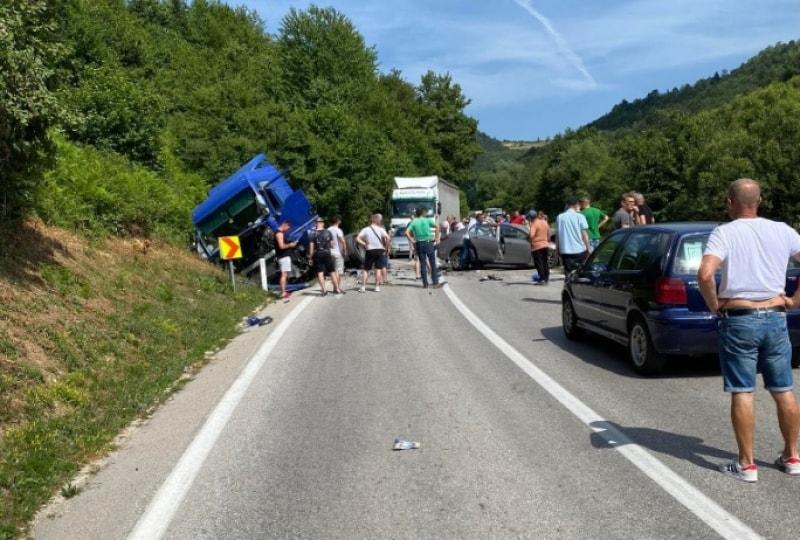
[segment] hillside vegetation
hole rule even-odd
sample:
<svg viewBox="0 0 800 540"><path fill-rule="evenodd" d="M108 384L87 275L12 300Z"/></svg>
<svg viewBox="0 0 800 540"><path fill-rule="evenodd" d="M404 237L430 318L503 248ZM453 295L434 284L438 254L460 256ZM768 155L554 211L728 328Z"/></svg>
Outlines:
<svg viewBox="0 0 800 540"><path fill-rule="evenodd" d="M407 83L399 72L379 73L376 53L344 15L332 9L292 10L270 34L254 12L208 0L11 0L0 7L8 48L0 48L0 65L10 75L0 79L0 118L11 118L12 133L5 151L14 157L0 162L5 197L0 202L0 215L11 216L42 208L41 177L56 158L74 159L77 144L120 156L112 158L118 171L125 159L143 175L151 173L179 198L180 211L200 201L205 187L216 184L260 151L290 175L294 184L305 190L323 216L341 212L347 225L360 225L369 213L384 208L394 175L438 174L458 184L466 182L478 149L475 120L463 113L469 101L449 75L429 72L416 84ZM93 205L102 222L115 222L121 198L105 199L104 189L115 189L112 176L103 184L92 185L92 194L80 193L84 210ZM169 224L186 232L189 222ZM142 207L139 214L147 219L149 208ZM43 211L48 222L54 213Z"/></svg>
<svg viewBox="0 0 800 540"><path fill-rule="evenodd" d="M659 220L725 220L724 193L730 181L743 176L755 177L763 184L763 215L800 225L800 75L800 42L790 42L767 49L730 74L700 81L696 85L662 95L653 94L632 104L620 104L608 115L584 128L559 135L543 147L533 148L517 160L499 160L484 175L484 185L496 185L494 204L513 208L533 206L554 215L562 210L564 198L571 195L589 195L600 208L610 213L618 207L620 195L627 190L642 191L647 197ZM614 127L603 131L596 126Z"/></svg>
<svg viewBox="0 0 800 540"><path fill-rule="evenodd" d="M694 113L723 106L738 96L743 95L777 82L784 82L800 74L800 42L792 41L784 44L780 43L767 48L731 72L716 73L712 76L662 93L655 89L645 97L629 102L625 100L614 106L610 112L591 122L588 126L603 130L612 130L653 125L658 122L659 112L666 110Z"/></svg>
<svg viewBox="0 0 800 540"><path fill-rule="evenodd" d="M159 240L91 239L29 219L17 230L3 235L0 246L5 256L0 260L0 538L10 538L54 492L63 486L62 494L71 495L68 480L88 460L105 452L118 431L166 396L177 380L205 361L205 354L236 334L238 320L266 301L262 290L242 285L233 295L226 275L188 251Z"/></svg>

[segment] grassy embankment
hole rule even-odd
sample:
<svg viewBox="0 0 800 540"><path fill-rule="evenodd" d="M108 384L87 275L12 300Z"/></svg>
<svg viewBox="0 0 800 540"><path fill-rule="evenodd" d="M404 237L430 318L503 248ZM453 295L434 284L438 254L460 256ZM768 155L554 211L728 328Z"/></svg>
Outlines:
<svg viewBox="0 0 800 540"><path fill-rule="evenodd" d="M204 262L177 243L154 239L147 241L84 232L80 234L30 219L24 226L0 233L0 538L12 538L53 493L75 494L68 481L82 465L107 451L120 430L165 397L183 375L204 362L205 354L236 334L238 320L266 300L263 292L252 286L238 287L234 295L223 271ZM112 181L141 171L121 165ZM97 171L112 171L114 165L100 156ZM109 181L101 191L105 200L113 200L113 188ZM60 182L70 184L63 170L70 160L59 162ZM83 169L82 182L92 176ZM66 197L70 186L56 197ZM57 201L56 209L70 201Z"/></svg>

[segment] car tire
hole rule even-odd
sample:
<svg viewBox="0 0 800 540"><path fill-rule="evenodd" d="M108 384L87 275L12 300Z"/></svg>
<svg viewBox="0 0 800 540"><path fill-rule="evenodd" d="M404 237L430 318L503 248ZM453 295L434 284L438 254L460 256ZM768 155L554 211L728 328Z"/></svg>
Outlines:
<svg viewBox="0 0 800 540"><path fill-rule="evenodd" d="M449 261L450 269L454 271L461 271L460 258L462 248L455 248L450 252L448 260Z"/></svg>
<svg viewBox="0 0 800 540"><path fill-rule="evenodd" d="M640 317L635 317L629 322L628 329L628 354L635 370L639 373L645 375L651 375L663 371L666 363L666 358L657 352L654 346L648 330L646 322Z"/></svg>
<svg viewBox="0 0 800 540"><path fill-rule="evenodd" d="M793 369L800 368L800 347L792 348L791 366Z"/></svg>
<svg viewBox="0 0 800 540"><path fill-rule="evenodd" d="M562 301L562 328L566 337L571 340L576 340L580 339L585 335L582 329L578 327L578 319L574 309L573 303L567 294L564 294Z"/></svg>

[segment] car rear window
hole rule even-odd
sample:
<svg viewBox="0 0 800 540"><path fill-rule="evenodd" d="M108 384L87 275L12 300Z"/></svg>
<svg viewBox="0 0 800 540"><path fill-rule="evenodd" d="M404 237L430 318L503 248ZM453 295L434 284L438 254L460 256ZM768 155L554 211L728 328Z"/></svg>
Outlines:
<svg viewBox="0 0 800 540"><path fill-rule="evenodd" d="M680 275L695 275L699 269L705 248L710 234L708 233L685 236L681 239L678 245L676 254L673 263L672 273Z"/></svg>
<svg viewBox="0 0 800 540"><path fill-rule="evenodd" d="M678 244L678 249L674 259L672 273L679 275L695 275L699 269L703 254L709 237L709 233L692 235L683 237ZM790 258L787 265L788 269L796 269L800 268L800 262Z"/></svg>

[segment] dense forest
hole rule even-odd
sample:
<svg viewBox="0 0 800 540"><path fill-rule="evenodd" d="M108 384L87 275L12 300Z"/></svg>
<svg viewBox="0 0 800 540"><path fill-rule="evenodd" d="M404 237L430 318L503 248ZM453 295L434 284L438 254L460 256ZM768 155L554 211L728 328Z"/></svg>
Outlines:
<svg viewBox="0 0 800 540"><path fill-rule="evenodd" d="M724 192L728 183L741 176L751 176L761 181L764 193L763 214L795 224L800 224L800 77L800 42L793 41L768 48L735 70L665 94L652 93L644 99L618 105L607 115L583 128L558 135L544 147L533 148L517 160L508 156L490 163L477 173L479 191L489 205L515 208L532 206L548 211L552 216L561 210L564 199L570 195L589 195L606 213L615 210L624 191L637 189L646 195L659 220L719 220L725 218Z"/></svg>
<svg viewBox="0 0 800 540"><path fill-rule="evenodd" d="M292 10L271 34L254 12L209 0L11 0L0 5L0 214L4 221L33 213L50 223L79 229L120 233L181 235L189 229L188 214L208 188L262 150L309 194L322 214L343 213L348 227L361 223L369 212L383 209L394 175L438 174L462 186L470 207L539 208L557 214L566 195L589 194L605 211L613 211L622 192L632 188L646 193L659 219L720 219L724 210L719 193L731 179L750 174L765 183L765 213L795 223L800 222L800 197L795 195L800 179L800 42L776 44L733 70L663 93L654 91L641 99L622 103L591 124L526 150L512 149L477 131L477 122L464 112L470 101L448 74L429 73L411 84L397 71L380 72L376 54L345 15L331 9Z"/></svg>
<svg viewBox="0 0 800 540"><path fill-rule="evenodd" d="M260 151L290 174L294 184L304 189L324 216L342 212L348 226L362 222L370 212L384 208L394 175L437 174L465 186L479 150L476 121L463 113L469 101L448 74L427 73L414 85L396 71L378 72L377 56L346 16L332 9L291 10L273 35L254 12L206 0L10 0L0 4L0 213L5 221L32 213L51 223L73 228L128 234L182 234L190 226L188 214L209 188Z"/></svg>

